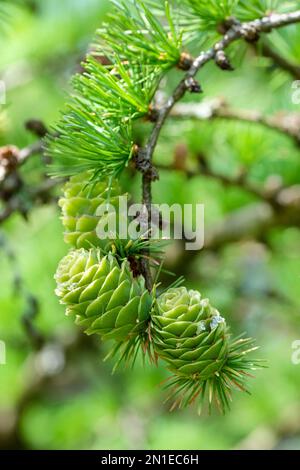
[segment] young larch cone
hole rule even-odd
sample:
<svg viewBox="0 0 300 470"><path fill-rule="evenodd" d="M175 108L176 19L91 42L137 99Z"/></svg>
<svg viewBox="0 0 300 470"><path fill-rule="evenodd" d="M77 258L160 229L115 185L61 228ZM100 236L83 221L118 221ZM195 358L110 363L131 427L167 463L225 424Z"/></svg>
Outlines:
<svg viewBox="0 0 300 470"><path fill-rule="evenodd" d="M119 185L115 179L110 185L108 178L94 182L90 181L91 175L88 171L72 177L64 186L64 196L58 201L62 211L62 222L65 229L64 236L65 242L76 248L82 248L89 249L93 247L99 247L103 249L110 247L113 241L117 236L120 217L119 210L120 197L121 195ZM107 226L107 236L103 237L99 236L99 231L100 223L105 231ZM110 218L113 229L109 234ZM126 215L121 216L126 218Z"/></svg>
<svg viewBox="0 0 300 470"><path fill-rule="evenodd" d="M85 329L87 334L100 334L103 340L112 339L120 342L132 339L144 333L149 323L152 303L152 296L145 287L143 276L134 277L127 259L120 264L112 254L101 256L100 250L96 249L87 250L81 249L72 251L62 259L58 267L55 277L57 284L56 292L62 304L66 305L66 315L75 315L77 324L82 325Z"/></svg>
<svg viewBox="0 0 300 470"><path fill-rule="evenodd" d="M207 392L209 399L209 406L214 400L223 412L229 407L231 399L231 388L237 388L245 391L244 383L247 373L244 371L258 367L258 361L251 361L247 359L246 354L253 350L253 340L246 338L239 338L231 340L228 328L224 319L215 308L211 306L208 299L202 299L200 292L193 290L188 290L184 287L171 288L158 297L152 317L152 328L155 350L158 356L167 362L174 375L167 386L172 388L171 397L175 400L172 406L185 406L192 403L199 397L201 405Z"/></svg>

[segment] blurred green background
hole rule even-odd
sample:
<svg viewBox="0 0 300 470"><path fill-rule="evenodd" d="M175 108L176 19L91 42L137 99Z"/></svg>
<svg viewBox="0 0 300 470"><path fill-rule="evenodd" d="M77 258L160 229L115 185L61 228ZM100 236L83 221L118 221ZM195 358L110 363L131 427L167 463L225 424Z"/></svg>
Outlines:
<svg viewBox="0 0 300 470"><path fill-rule="evenodd" d="M124 369L111 376L111 364L102 361L106 348L97 339L85 337L65 315L54 294L54 274L58 261L68 251L63 242L59 212L55 204L30 209L27 221L18 214L13 215L1 227L0 266L0 339L6 343L6 365L0 365L0 448L61 449L220 449L243 448L300 448L300 365L291 364L292 342L300 338L300 276L299 227L276 226L234 243L225 243L217 249L206 249L185 258L177 242L168 248L166 267L178 274L184 272L189 286L200 290L223 314L236 334L245 331L256 338L260 348L259 356L267 359L269 368L258 372L251 384L251 395L235 392L231 412L224 417L217 414L197 416L194 409L170 413L164 401L165 394L158 384L169 375L163 367L152 368L139 363L134 371ZM7 105L1 107L0 130L0 145L13 144L21 148L37 140L23 125L30 118L41 119L49 128L58 117L69 88L69 78L78 70L95 30L101 23L109 7L105 0L41 0L25 2L27 7L11 7L7 14L0 44L0 78L7 86ZM197 156L203 155L216 172L232 178L242 170L253 184L261 185L271 178L279 179L286 185L300 184L300 166L299 149L290 138L257 125L229 121L198 122L175 120L167 124L156 152L156 163L168 164L183 149L189 168L196 168ZM224 97L236 109L254 109L269 114L280 111L300 112L300 108L291 99L293 77L273 65L271 60L257 56L251 48L240 45L239 54L232 50L236 71L227 75L209 64L200 74L205 96L192 99L198 101L212 97ZM161 171L161 177L153 189L155 202L205 203L206 231L233 212L256 203L260 200L240 187L222 185L218 179L202 175L189 179L181 172ZM300 62L300 25L271 36L269 40L291 61ZM23 326L31 295L38 301L38 313L33 324L46 340L42 348L33 348ZM22 177L32 185L44 168L43 160L35 155L22 169ZM140 194L140 177L129 171L123 178L124 189L130 189L137 201ZM180 72L173 72L168 79L166 90L178 80ZM138 131L141 139L148 130L145 124ZM165 276L164 283L171 283L173 278ZM20 277L22 288L16 289Z"/></svg>

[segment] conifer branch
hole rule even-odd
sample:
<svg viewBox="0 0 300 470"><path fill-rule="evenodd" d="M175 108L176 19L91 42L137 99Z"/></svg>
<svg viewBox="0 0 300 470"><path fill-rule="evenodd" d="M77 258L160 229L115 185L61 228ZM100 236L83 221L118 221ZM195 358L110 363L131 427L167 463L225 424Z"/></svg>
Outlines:
<svg viewBox="0 0 300 470"><path fill-rule="evenodd" d="M264 116L261 112L249 110L242 110L231 108L222 98L198 103L181 103L176 105L172 110L170 116L174 118L183 119L193 119L201 121L220 119L238 121L249 123L258 124L292 138L295 142L297 146L300 146L300 113L280 112L270 116Z"/></svg>
<svg viewBox="0 0 300 470"><path fill-rule="evenodd" d="M26 219L31 205L42 205L57 200L53 194L53 190L64 180L60 179L53 179L45 178L36 187L29 186L24 183L19 171L22 166L32 157L36 155L43 155L43 140L40 139L26 147L20 149L15 146L10 145L0 148L0 198L3 202L4 206L0 213L0 225L8 219L15 213L19 213ZM46 129L42 124L35 120L35 129L38 124L38 129L35 133L42 137ZM25 125L29 129L33 123Z"/></svg>
<svg viewBox="0 0 300 470"><path fill-rule="evenodd" d="M9 199L8 201L5 201L5 205L4 209L0 213L0 224L4 223L8 219L14 214L17 213L21 214L27 220L29 210L32 206L36 206L43 205L53 202L57 202L57 198L53 193L54 189L58 187L62 183L62 179L46 179L42 182L36 187L32 187L23 186L22 191L16 189L13 195ZM25 199L28 203L23 203ZM26 194L26 198L24 198L24 194ZM28 202L30 200L30 208Z"/></svg>
<svg viewBox="0 0 300 470"><path fill-rule="evenodd" d="M220 182L225 187L229 187L231 186L240 188L272 206L276 210L284 210L288 206L299 205L300 197L300 191L299 186L284 186L275 181L267 181L265 185L261 187L248 180L246 173L242 172L234 177L230 177L224 174L215 171L207 165L206 161L202 154L199 160L199 170L190 170L182 167L178 169L175 165L157 165L157 169L164 171L180 171L185 173L189 179L199 176L206 176Z"/></svg>
<svg viewBox="0 0 300 470"><path fill-rule="evenodd" d="M0 182L2 183L8 176L14 172L28 160L31 156L40 154L43 149L43 144L41 140L40 140L22 149L18 149L16 146L10 145L5 146L0 148Z"/></svg>
<svg viewBox="0 0 300 470"><path fill-rule="evenodd" d="M285 14L275 14L251 21L242 23L236 20L232 21L232 25L224 35L222 39L205 52L201 52L194 61L191 67L184 77L179 83L172 94L169 98L164 106L157 110L157 119L149 138L144 149L141 150L147 166L151 169L153 155L162 129L168 117L176 103L182 99L188 91L191 91L191 82L194 82L196 76L203 66L212 60L216 60L216 55L221 51L225 51L230 45L240 39L244 39L249 42L255 42L259 37L260 33L270 33L273 29L280 28L287 25L300 22L300 9L294 12ZM151 204L151 188L152 180L149 174L144 174L142 183L143 187L143 202L148 208Z"/></svg>
<svg viewBox="0 0 300 470"><path fill-rule="evenodd" d="M222 39L206 52L202 52L194 61L190 69L178 85L171 96L163 107L157 111L157 120L149 139L145 149L145 159L151 161L161 130L169 114L177 102L182 99L189 89L189 80L194 79L197 74L204 65L215 58L217 51L223 51L234 42L242 38L246 39L249 38L249 34L260 33L269 33L273 29L282 27L294 23L300 22L300 10L295 12L287 14L276 14L257 20L244 23L235 23Z"/></svg>

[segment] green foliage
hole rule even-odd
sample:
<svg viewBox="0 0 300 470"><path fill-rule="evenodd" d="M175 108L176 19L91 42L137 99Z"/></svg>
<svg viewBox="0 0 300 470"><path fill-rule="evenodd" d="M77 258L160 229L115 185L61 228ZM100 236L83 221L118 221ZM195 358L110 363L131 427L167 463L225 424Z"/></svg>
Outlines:
<svg viewBox="0 0 300 470"><path fill-rule="evenodd" d="M235 17L241 20L247 21L266 16L273 12L287 12L297 8L297 1L262 0L253 0L249 1L245 0L225 0L221 1L213 0L186 0L190 5L194 13L200 17L203 28L214 28L227 19L231 17Z"/></svg>
<svg viewBox="0 0 300 470"><path fill-rule="evenodd" d="M216 0L187 0L195 14L200 17L202 24L202 29L216 29L217 26L225 20L234 15L235 10L239 0L224 0L220 1Z"/></svg>
<svg viewBox="0 0 300 470"><path fill-rule="evenodd" d="M165 71L172 66L179 64L183 45L183 35L176 25L168 1L164 5L167 27L151 11L152 2L133 1L128 4L116 2L114 12L107 23L98 32L98 41L95 45L94 50L83 65L84 73L75 77L73 81L75 92L54 131L55 137L50 137L47 142L49 156L53 158L52 174L66 176L94 169L94 177L105 176L119 176L132 156L133 148L132 121L148 115L153 98ZM206 41L216 36L219 25L231 16L268 14L268 9L276 7L275 3L254 1L250 4L236 0L214 1L187 0L189 9L183 12L180 23L191 24L183 30L190 34L190 39L197 35L197 48L202 39L201 30L212 33L206 35ZM162 9L162 3L154 1L154 6ZM189 20L193 16L196 22Z"/></svg>
<svg viewBox="0 0 300 470"><path fill-rule="evenodd" d="M122 59L129 60L131 64L158 66L161 71L168 69L179 62L182 45L182 35L173 19L173 13L169 2L167 0L164 5L164 11L167 24L163 24L152 12L152 7L148 8L145 2L139 0L127 2L114 2L115 8L113 12L109 16L109 23L104 24L102 28L98 30L98 37L99 41L95 44L96 51L108 57L114 61L115 53Z"/></svg>
<svg viewBox="0 0 300 470"><path fill-rule="evenodd" d="M93 170L95 178L101 176L118 176L126 166L132 154L132 147L131 122L126 123L107 120L102 118L102 109L97 106L93 101L82 96L74 96L61 120L55 128L54 132L58 134L58 137L47 137L46 142L48 155L53 159L51 173L56 176L60 175L65 176L75 175L84 171Z"/></svg>
<svg viewBox="0 0 300 470"><path fill-rule="evenodd" d="M55 137L47 138L47 150L49 155L53 160L51 174L67 176L93 169L95 178L101 175L118 176L127 164L132 154L131 120L146 115L164 70L179 61L181 40L171 19L170 7L166 4L166 9L170 30L169 36L142 1L134 3L137 18L131 15L124 3L118 5L118 22L114 16L99 33L101 42L93 56L88 57L83 66L85 70L83 75L77 75L73 81L73 86L76 91L54 131ZM99 50L109 59L110 65L102 65ZM140 24L140 31L135 28L135 20Z"/></svg>
<svg viewBox="0 0 300 470"><path fill-rule="evenodd" d="M282 55L292 62L292 63L297 64L299 60L300 54L300 29L299 25L293 25L293 26L276 31L273 31L269 37L264 40L270 47L274 48ZM290 77L286 77L287 80Z"/></svg>
<svg viewBox="0 0 300 470"><path fill-rule="evenodd" d="M289 433L299 419L298 399L300 383L298 369L290 361L291 345L299 328L299 260L297 254L300 240L298 228L278 228L262 234L267 246L260 242L240 242L221 249L216 253L206 250L187 262L188 286L205 292L231 322L235 331L244 329L258 337L271 368L253 382L254 392L250 402L246 394L238 394L233 405L234 412L223 417L213 416L196 420L190 411L172 415L161 403L161 393L156 384L167 377L163 367L144 369L138 365L135 370L110 377L110 364L101 364L102 345L93 351L82 342L77 355L67 356L64 371L50 379L50 386L29 400L20 419L19 437L31 448L140 448L158 449L225 449L252 446L300 447L299 433L291 440ZM53 22L45 15L23 17L13 25L13 36L6 39L0 60L3 69L22 57L30 67L32 79L11 90L7 133L0 136L3 143L15 142L20 148L29 141L21 125L32 111L32 102L36 103L35 113L51 124L56 117L56 109L62 105L62 77L68 77L87 41L86 35L94 29L97 14L84 2L75 2L81 14L73 17L71 26L66 21L65 2L55 2L61 5ZM281 178L284 184L299 184L299 151L288 138L255 125L218 121L212 123L186 122L169 124L158 145L156 160L157 164L172 163L178 147L184 143L188 146L187 168L196 169L200 150L215 171L230 176L246 171L252 183L260 187L270 178ZM28 287L39 299L41 310L36 322L48 337L71 343L76 335L72 322L67 322L52 293L54 287L49 274L65 251L62 244L61 229L56 212L48 208L31 212L29 225L16 216L5 228L20 261L20 269ZM201 76L207 96L224 95L228 101L241 108L259 110L266 114L279 110L297 111L290 101L290 76L282 71L283 80L274 82L274 62L266 59L258 61L254 54L248 54L243 66L228 78L212 67L203 69ZM0 272L2 283L0 295L1 333L9 346L9 363L1 368L1 408L18 409L19 398L26 394L32 376L40 372L38 359L30 363L33 354L21 326L22 299L17 299L11 285L11 269L2 257ZM241 188L224 187L219 181L202 175L188 180L182 172L160 171L160 181L155 185L154 196L156 200L181 203L203 201L208 208L206 224L209 229L236 209L250 206L254 199ZM295 26L268 35L269 44L290 60L298 61L299 27ZM140 196L140 181L128 173L122 174L122 183L137 201ZM22 176L28 180L38 169L38 160L22 168ZM178 245L170 247L167 267L173 270L178 253ZM238 19L254 19L254 13L244 13L254 2L245 2ZM203 34L198 29L195 36L198 40L196 52L201 51ZM174 80L173 75L166 85L167 95L171 92ZM39 0L43 8L55 3L51 0ZM280 2L277 9L282 10L290 2ZM199 19L192 13L190 18L199 26ZM181 261L179 271L187 263ZM131 253L137 253L135 244ZM128 257L124 250L121 257ZM55 24L64 25L56 29Z"/></svg>
<svg viewBox="0 0 300 470"><path fill-rule="evenodd" d="M251 20L265 16L273 12L286 12L291 11L297 7L297 1L262 0L254 0L250 1L244 0L239 0L237 12L237 16L242 20Z"/></svg>
<svg viewBox="0 0 300 470"><path fill-rule="evenodd" d="M159 76L159 71L156 67L154 70L147 66L136 64L130 64L127 67L116 54L113 66L104 66L96 59L92 57L88 57L85 67L86 72L82 76L78 75L74 81L74 88L83 96L88 100L93 102L97 109L103 120L119 120L126 123L127 122L145 115L149 112L149 105L153 97L158 84Z"/></svg>
<svg viewBox="0 0 300 470"><path fill-rule="evenodd" d="M238 390L248 392L245 383L250 376L249 371L253 371L261 367L261 361L248 359L246 355L256 349L253 345L253 340L249 338L235 338L229 345L229 349L226 361L221 369L217 372L202 380L196 375L189 377L185 375L173 375L166 386L170 393L168 399L173 401L172 409L177 407L182 408L197 402L198 412L200 414L204 406L207 400L210 413L214 404L215 404L223 414L230 409L232 400L232 390Z"/></svg>

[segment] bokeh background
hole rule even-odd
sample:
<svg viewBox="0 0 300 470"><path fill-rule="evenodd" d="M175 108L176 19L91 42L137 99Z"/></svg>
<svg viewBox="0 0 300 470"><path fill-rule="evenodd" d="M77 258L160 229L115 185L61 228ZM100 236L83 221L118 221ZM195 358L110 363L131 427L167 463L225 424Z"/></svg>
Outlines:
<svg viewBox="0 0 300 470"><path fill-rule="evenodd" d="M162 366L155 368L138 363L134 370L122 370L111 376L111 363L102 360L107 347L94 338L84 336L65 315L54 294L54 274L58 261L66 252L55 198L60 192L59 184L49 199L33 199L31 190L45 178L46 162L39 154L31 157L19 171L23 186L18 197L23 209L12 214L0 225L0 340L6 342L6 365L0 365L0 448L59 449L163 449L300 448L300 367L291 362L293 340L300 339L300 240L299 221L293 212L283 221L254 225L254 231L245 230L238 240L215 237L208 247L198 252L186 253L179 242L168 246L166 268L178 275L184 274L189 286L200 290L216 306L231 325L234 333L248 332L260 346L259 356L268 359L268 368L258 372L250 385L251 395L235 392L231 412L224 417L217 414L197 416L194 408L170 413L159 384L169 375ZM176 119L167 124L155 156L157 164L176 166L176 171L162 170L160 180L154 187L154 202L205 203L206 233L213 234L224 220L232 228L232 214L238 226L259 215L269 205L236 181L239 175L256 187L263 188L281 184L294 187L300 183L300 148L291 137L260 125L223 119L200 122ZM7 102L0 112L0 146L12 144L24 149L38 138L24 126L29 119L41 119L49 129L63 108L71 75L77 72L95 32L110 7L105 0L31 0L22 7L10 6L1 20L0 53L0 78L7 86ZM205 94L192 100L200 101L216 97L223 99L234 109L253 110L269 115L280 112L300 113L300 105L292 103L292 83L297 78L249 46L240 45L237 53L233 51L234 72L226 74L209 64L201 73L201 81ZM300 25L270 36L268 42L293 64L300 64ZM137 201L140 196L140 176L129 170L123 179L124 189L129 189ZM165 92L178 80L180 72L173 72L165 84ZM147 123L137 130L140 139L148 132ZM199 174L191 178L186 175L186 169ZM165 275L162 280L166 285L174 279Z"/></svg>

